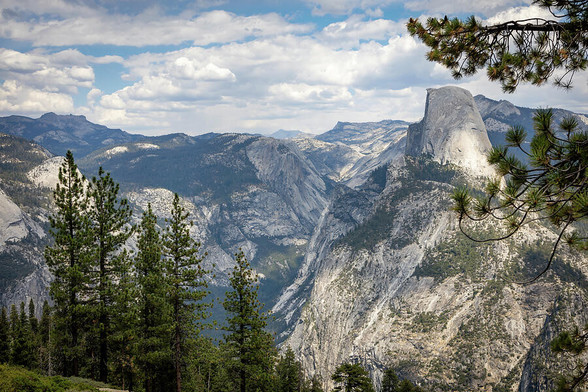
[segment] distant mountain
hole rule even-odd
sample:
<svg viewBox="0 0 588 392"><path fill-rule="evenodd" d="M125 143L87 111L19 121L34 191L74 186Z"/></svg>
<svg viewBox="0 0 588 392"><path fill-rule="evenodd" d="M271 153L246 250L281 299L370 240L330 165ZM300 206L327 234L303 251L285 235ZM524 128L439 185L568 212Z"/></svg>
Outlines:
<svg viewBox="0 0 588 392"><path fill-rule="evenodd" d="M290 139L300 137L313 137L314 135L297 130L285 130L281 129L275 132L274 132L267 136L277 139Z"/></svg>
<svg viewBox="0 0 588 392"><path fill-rule="evenodd" d="M404 121L390 120L385 120L378 122L357 123L339 122L332 130L312 138L296 138L291 141L311 160L320 173L327 176L336 182L340 182L354 188L364 183L372 171L403 155L405 146L405 136L409 123Z"/></svg>
<svg viewBox="0 0 588 392"><path fill-rule="evenodd" d="M54 154L64 156L67 150L71 150L76 158L80 158L97 149L107 146L130 142L144 139L144 136L130 134L119 129L112 129L89 122L84 116L66 115L57 115L53 113L47 113L36 119L20 116L0 117L0 132L18 136L38 143Z"/></svg>
<svg viewBox="0 0 588 392"><path fill-rule="evenodd" d="M493 145L505 145L505 134L511 126L522 126L528 134L527 141L524 146L527 150L530 141L535 132L532 118L537 110L529 108L516 106L505 100L496 101L488 98L482 95L476 95L474 99L487 129L489 139ZM558 124L566 117L575 117L578 121L580 129L588 130L588 117L582 114L578 114L564 109L556 108L552 108L553 113L554 129L558 130ZM519 159L526 160L527 156L518 149L511 149L512 152L516 154Z"/></svg>

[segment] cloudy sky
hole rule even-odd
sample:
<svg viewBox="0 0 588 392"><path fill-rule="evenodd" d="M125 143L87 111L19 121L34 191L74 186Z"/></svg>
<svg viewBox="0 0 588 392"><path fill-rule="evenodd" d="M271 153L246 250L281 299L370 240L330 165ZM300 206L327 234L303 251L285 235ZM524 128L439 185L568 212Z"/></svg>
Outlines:
<svg viewBox="0 0 588 392"><path fill-rule="evenodd" d="M425 47L407 34L405 24L409 17L477 15L480 19L494 21L507 18L542 14L527 0L407 0L168 0L0 0L0 116L15 114L37 117L50 111L60 114L84 114L90 121L132 132L151 135L173 132L193 134L228 131L269 133L281 129L320 133L330 130L337 121L378 121L384 119L418 120L423 116L426 88L454 84L495 99L507 99L516 104L533 107L562 107L588 114L588 77L584 74L577 76L571 93L551 87L521 86L514 95L502 95L499 85L487 81L483 73L455 82L446 69L425 60Z"/></svg>

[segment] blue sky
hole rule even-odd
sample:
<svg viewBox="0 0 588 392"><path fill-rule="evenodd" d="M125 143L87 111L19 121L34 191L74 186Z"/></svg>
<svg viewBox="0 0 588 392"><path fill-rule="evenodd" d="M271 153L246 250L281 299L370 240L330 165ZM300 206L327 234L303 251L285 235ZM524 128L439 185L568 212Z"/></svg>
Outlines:
<svg viewBox="0 0 588 392"><path fill-rule="evenodd" d="M406 33L405 24L409 17L474 15L488 22L546 14L526 0L458 0L450 2L443 0L306 0L294 1L260 0L225 1L221 0L185 0L167 1L143 0L1 0L0 9L0 116L15 114L37 117L48 111L64 114L83 114L91 121L127 131L152 135L173 132L196 134L215 131L270 133L282 129L321 133L331 129L337 121L378 121L384 119L418 120L422 117L427 88L454 84L495 99L507 99L519 105L534 107L562 107L588 114L588 80L585 74L577 75L571 93L548 86L523 86L513 95L503 95L498 85L487 81L483 73L458 81L453 80L448 71L425 60L425 47Z"/></svg>

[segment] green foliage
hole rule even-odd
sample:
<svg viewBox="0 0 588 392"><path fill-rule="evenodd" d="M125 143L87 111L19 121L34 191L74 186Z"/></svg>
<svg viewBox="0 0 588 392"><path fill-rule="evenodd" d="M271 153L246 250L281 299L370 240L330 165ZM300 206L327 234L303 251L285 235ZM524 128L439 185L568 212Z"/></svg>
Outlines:
<svg viewBox="0 0 588 392"><path fill-rule="evenodd" d="M54 320L56 329L56 346L62 351L60 355L68 360L63 364L65 375L78 375L80 370L80 362L83 355L80 347L81 335L84 325L86 310L83 304L89 281L89 265L91 258L91 232L87 213L88 209L85 188L87 184L84 177L80 176L72 154L68 151L66 158L59 170L59 181L54 192L56 212L50 216L51 232L54 242L51 246L47 246L45 250L45 258L49 267L55 278L50 287L50 292L55 304Z"/></svg>
<svg viewBox="0 0 588 392"><path fill-rule="evenodd" d="M262 312L263 304L258 301L258 280L243 252L236 253L236 264L229 277L231 288L225 295L223 306L227 313L227 325L223 328L228 333L225 337L226 349L231 357L230 373L238 382L238 388L241 392L254 391L258 389L262 391L273 391L273 382L272 378L274 359L276 355L271 334L265 331L268 315Z"/></svg>
<svg viewBox="0 0 588 392"><path fill-rule="evenodd" d="M154 214L149 203L148 209L144 212L140 226L137 245L138 252L135 258L135 266L138 302L137 307L137 365L144 383L143 388L148 392L156 390L158 385L166 384L164 375L169 374L172 367L171 361L170 332L172 328L172 309L167 297L169 281L165 279L166 269L162 258L163 246L157 226L157 218Z"/></svg>
<svg viewBox="0 0 588 392"><path fill-rule="evenodd" d="M96 384L88 380L76 378L65 378L58 376L49 377L40 375L34 372L19 367L0 364L0 391L7 392L99 392L98 387L108 387L108 385L102 384Z"/></svg>
<svg viewBox="0 0 588 392"><path fill-rule="evenodd" d="M483 269L482 261L488 259L492 251L491 243L479 244L471 241L463 235L459 234L452 238L443 241L432 249L427 251L423 260L420 265L416 267L414 275L418 277L430 276L440 281L446 278L462 274L472 281L480 281L484 278L485 272Z"/></svg>
<svg viewBox="0 0 588 392"><path fill-rule="evenodd" d="M281 355L276 366L277 384L276 392L296 392L300 391L303 385L302 372L302 368L300 362L296 361L294 353L290 347L288 347L283 355Z"/></svg>
<svg viewBox="0 0 588 392"><path fill-rule="evenodd" d="M10 326L7 312L5 307L2 307L0 315L0 364L4 363L8 363L10 358Z"/></svg>
<svg viewBox="0 0 588 392"><path fill-rule="evenodd" d="M126 199L119 199L119 185L114 182L109 173L105 173L100 166L97 177L93 177L87 191L89 203L88 216L90 223L89 229L92 236L90 270L94 272L91 276L88 293L90 299L88 309L90 318L97 321L90 333L94 334L99 346L96 349L98 358L99 378L105 383L108 379L108 370L109 340L113 319L117 317L125 317L125 313L120 312L126 309L116 309L115 295L123 295L129 290L130 286L125 284L129 268L127 257L119 252L132 233L133 229L130 224L131 210Z"/></svg>
<svg viewBox="0 0 588 392"><path fill-rule="evenodd" d="M564 74L555 76L555 84L569 89L574 73L587 68L588 64L587 54L588 48L588 29L586 28L588 17L585 4L582 0L564 0L555 2L551 0L535 0L538 5L549 10L555 17L554 21L537 18L506 22L495 25L485 25L472 16L465 20L442 18L429 18L424 26L418 19L411 18L407 24L409 33L421 39L430 49L427 55L427 59L441 64L451 70L455 79L476 73L480 69L486 67L488 79L500 82L504 91L513 93L520 82L527 82L537 85L543 85L557 71L562 70Z"/></svg>
<svg viewBox="0 0 588 392"><path fill-rule="evenodd" d="M168 296L172 310L172 326L174 367L176 375L176 390L181 391L182 375L182 370L185 366L185 347L189 339L193 339L199 334L199 330L202 326L202 321L208 317L208 309L210 305L203 302L204 298L208 295L207 283L204 278L208 271L202 268L202 258L198 256L200 244L194 241L190 236L190 227L192 223L187 220L189 214L181 204L179 196L176 192L172 203L171 218L166 219L167 224L163 237L163 252L166 261L165 268L165 275L168 280Z"/></svg>
<svg viewBox="0 0 588 392"><path fill-rule="evenodd" d="M343 363L337 367L331 378L337 384L333 391L352 392L374 392L374 388L368 373L360 364Z"/></svg>
<svg viewBox="0 0 588 392"><path fill-rule="evenodd" d="M570 331L564 331L557 336L551 343L551 348L554 353L561 355L565 355L573 357L578 357L585 352L588 339L588 323L581 332L577 327ZM588 365L579 361L569 374L562 375L557 382L556 392L566 392L575 390L578 387L586 385L585 378L588 371Z"/></svg>

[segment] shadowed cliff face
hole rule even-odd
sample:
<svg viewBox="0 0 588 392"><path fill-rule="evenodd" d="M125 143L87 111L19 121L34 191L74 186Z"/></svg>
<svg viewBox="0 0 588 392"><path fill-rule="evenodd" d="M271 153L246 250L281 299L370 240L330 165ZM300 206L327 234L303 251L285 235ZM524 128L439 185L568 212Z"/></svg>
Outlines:
<svg viewBox="0 0 588 392"><path fill-rule="evenodd" d="M472 95L466 90L456 87L448 87L428 90L424 117L422 121L409 127L407 135L406 154L411 156L428 155L435 161L444 164L451 163L459 166L477 176L488 176L494 173L486 161L485 157L491 146L484 124Z"/></svg>

